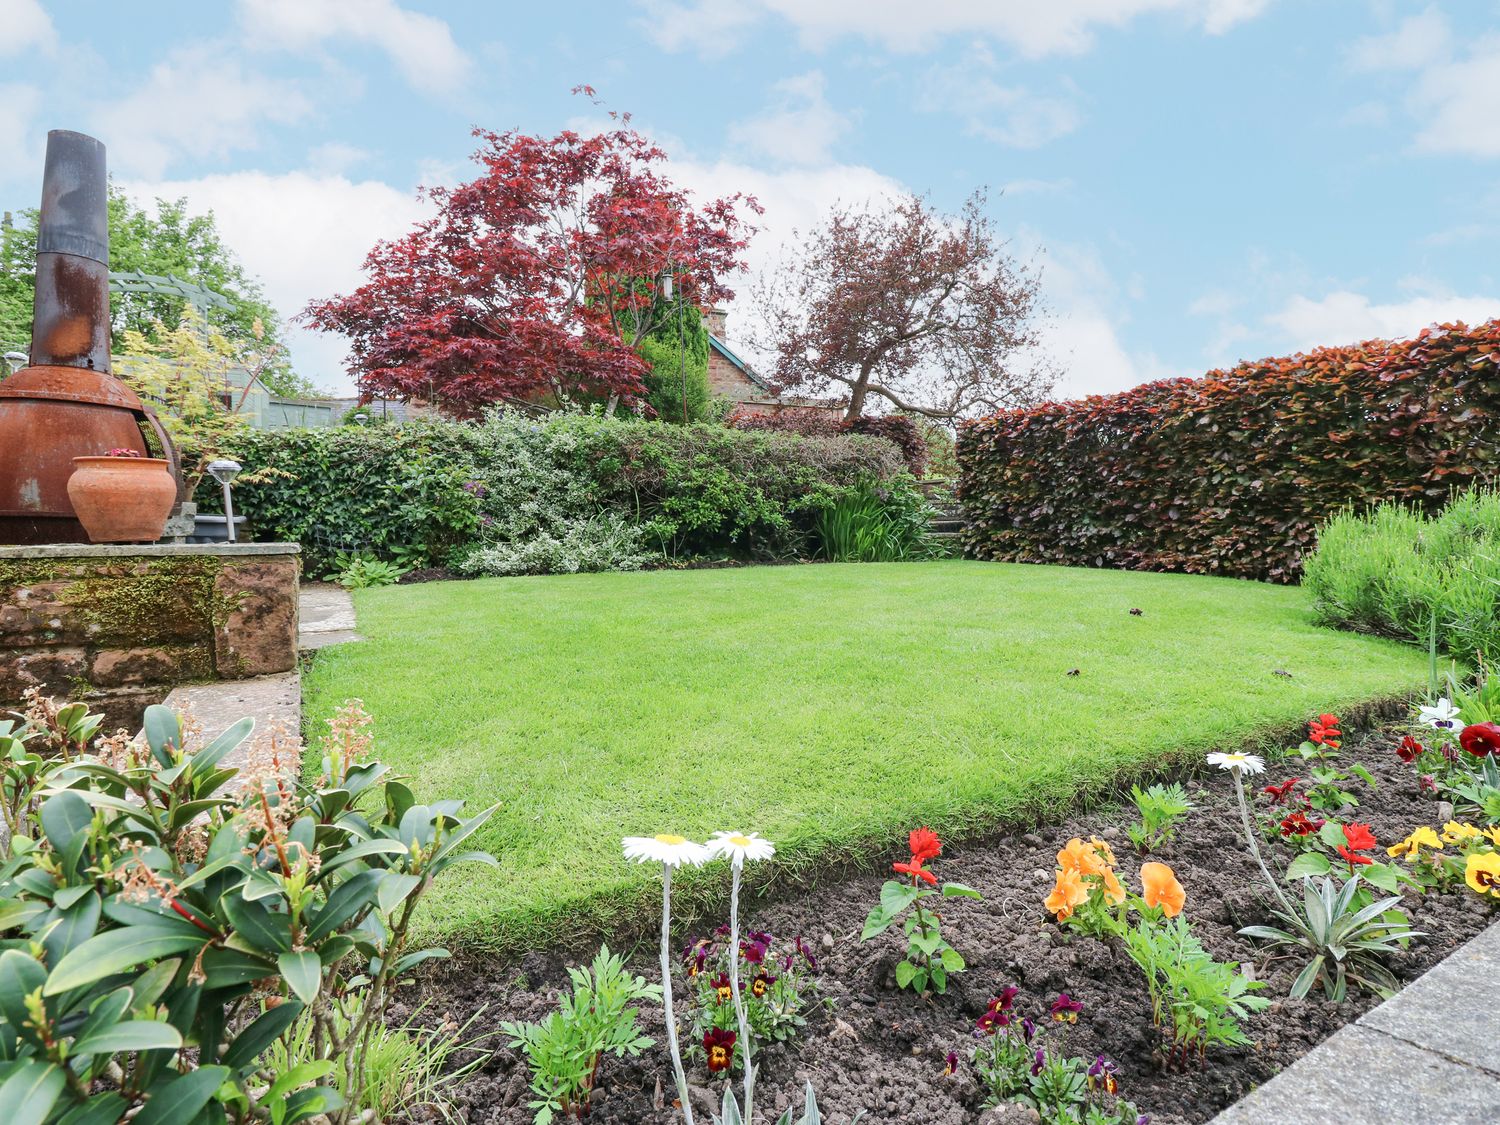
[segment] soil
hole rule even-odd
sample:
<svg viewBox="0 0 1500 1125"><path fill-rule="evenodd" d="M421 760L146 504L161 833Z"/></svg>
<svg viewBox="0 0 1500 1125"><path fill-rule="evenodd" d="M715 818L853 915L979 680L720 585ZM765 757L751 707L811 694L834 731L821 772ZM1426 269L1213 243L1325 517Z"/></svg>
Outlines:
<svg viewBox="0 0 1500 1125"><path fill-rule="evenodd" d="M898 927L863 945L859 932L886 876L880 873L847 876L749 909L749 927L785 936L801 933L821 956L821 994L832 1003L812 1014L802 1038L758 1052L757 1110L770 1121L813 1081L824 1116L841 1125L863 1108L866 1121L959 1125L978 1121L983 1094L968 1065L974 1021L1006 983L1019 985L1018 1010L1040 1018L1057 993L1066 991L1085 1006L1067 1041L1068 1052L1089 1059L1102 1052L1118 1062L1121 1092L1159 1125L1205 1122L1379 1001L1363 992L1336 1006L1315 995L1299 1002L1286 996L1299 963L1270 955L1235 932L1242 926L1271 922L1268 895L1243 841L1229 776L1217 769L1183 780L1197 809L1183 820L1176 839L1151 856L1171 865L1187 891L1186 913L1204 946L1220 960L1250 961L1272 1004L1245 1023L1253 1047L1211 1051L1205 1067L1167 1073L1142 976L1117 943L1063 931L1040 906L1052 885L1056 851L1071 837L1097 835L1112 843L1126 885L1139 889L1138 864L1123 829L1135 816L1117 807L950 850L931 865L940 878L976 887L984 900L944 900L944 933L968 960L969 970L954 977L946 995L917 996L895 987L894 966L901 952ZM483 1007L476 1028L545 1017L567 979L562 954L534 951L516 964L458 957L425 974L397 1018L426 1002L420 1020L462 1023ZM1350 819L1369 822L1382 846L1402 839L1417 824L1441 825L1443 811L1418 786L1418 773L1393 754L1405 726L1385 725L1345 743L1340 765L1361 761L1379 782ZM681 1119L671 1108L672 1076L664 1045L633 1059L605 1059L588 1120L596 1125L664 1125ZM1494 914L1490 906L1461 885L1450 893L1407 894L1406 910L1425 935L1389 965L1402 982L1413 980L1482 929ZM520 1055L499 1044L493 1057L451 1095L453 1117L475 1125L530 1122L528 1068ZM700 1112L722 1094L701 1064L688 1070ZM1299 759L1276 759L1256 781L1261 786L1308 772ZM649 979L659 979L654 946L642 945L631 966ZM956 1075L944 1077L944 1057L951 1050L963 1060ZM641 1019L649 1033L662 1040L658 1011Z"/></svg>

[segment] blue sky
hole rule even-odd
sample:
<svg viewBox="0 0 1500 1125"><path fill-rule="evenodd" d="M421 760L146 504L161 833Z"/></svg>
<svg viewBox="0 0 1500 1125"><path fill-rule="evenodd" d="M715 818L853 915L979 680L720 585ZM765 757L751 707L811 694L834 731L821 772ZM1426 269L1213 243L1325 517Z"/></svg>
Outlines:
<svg viewBox="0 0 1500 1125"><path fill-rule="evenodd" d="M765 270L794 228L807 229L834 200L863 201L908 188L952 209L977 185L990 185L992 213L1019 256L1040 266L1048 317L1044 348L1062 372L1060 394L1091 393L1324 343L1409 334L1438 319L1500 316L1500 2L1410 4L1381 0L632 0L530 4L396 0L55 0L0 0L0 208L35 206L46 129L74 127L105 140L116 180L138 196L169 195L215 211L225 235L286 316L312 298L354 287L368 246L405 230L423 211L414 189L465 177L471 125L549 133L598 121L599 109L568 91L586 82L669 150L676 179L702 196L751 191L768 207L750 265ZM293 358L316 382L346 388L339 340L293 333ZM730 340L747 311L731 309Z"/></svg>

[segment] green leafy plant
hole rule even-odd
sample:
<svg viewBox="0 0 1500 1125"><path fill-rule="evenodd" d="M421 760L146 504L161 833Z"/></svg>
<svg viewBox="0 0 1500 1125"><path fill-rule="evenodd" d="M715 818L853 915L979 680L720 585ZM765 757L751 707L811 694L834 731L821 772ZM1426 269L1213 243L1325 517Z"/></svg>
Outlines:
<svg viewBox="0 0 1500 1125"><path fill-rule="evenodd" d="M794 1107L790 1106L776 1119L775 1125L823 1125L824 1119L817 1104L813 1086L809 1080L805 1088L803 1113L796 1117ZM726 1088L719 1114L713 1116L714 1125L749 1125L741 1112L732 1087ZM850 1121L850 1125L855 1125L865 1116L862 1109Z"/></svg>
<svg viewBox="0 0 1500 1125"><path fill-rule="evenodd" d="M909 911L902 924L908 945L905 957L897 964L895 973L898 986L922 992L930 988L939 993L945 992L950 974L966 969L965 958L942 937L940 920L936 912L922 905L924 900L940 893L944 897L982 898L978 891L958 883L945 883L940 892L936 890L937 878L923 865L941 853L941 840L930 829L923 827L911 831L909 838L911 860L893 864L893 871L908 877L909 882L890 880L883 885L879 904L868 914L860 940L867 941L882 933Z"/></svg>
<svg viewBox="0 0 1500 1125"><path fill-rule="evenodd" d="M1476 668L1486 655L1500 651L1500 613L1496 596L1500 583L1500 494L1491 487L1473 487L1452 495L1445 507L1435 513L1431 507L1412 507L1395 499L1358 514L1350 509L1333 516L1319 532L1317 551L1307 559L1305 584L1313 594L1313 611L1320 623L1396 638L1428 649L1434 670L1439 649ZM1442 496L1458 482L1445 475ZM1494 688L1485 707L1495 703Z"/></svg>
<svg viewBox="0 0 1500 1125"><path fill-rule="evenodd" d="M1166 785L1157 783L1144 790L1137 785L1132 785L1131 796L1142 819L1127 828L1128 837L1139 852L1150 852L1170 841L1175 835L1175 823L1192 810L1193 806L1182 786L1176 782Z"/></svg>
<svg viewBox="0 0 1500 1125"><path fill-rule="evenodd" d="M336 1066L330 1081L347 1103L374 1114L378 1121L421 1112L434 1113L451 1122L455 1120L446 1094L489 1060L490 1053L479 1045L495 1032L471 1034L471 1028L483 1015L483 1008L454 1032L421 1025L421 1008L398 1027L375 1020L362 1066L358 1093L347 1082L344 1071ZM283 1074L319 1060L317 1023L305 1010L289 1032L267 1049L263 1063L272 1073ZM345 1033L360 1015L365 1001L365 990L360 987L330 1001L329 1014L336 1028Z"/></svg>
<svg viewBox="0 0 1500 1125"><path fill-rule="evenodd" d="M1269 1005L1267 1000L1250 994L1265 986L1242 973L1238 964L1219 962L1204 950L1184 916L1168 919L1142 917L1122 934L1127 953L1144 974L1153 1005L1153 1021L1159 1028L1171 1024L1171 1039L1167 1062L1168 1068L1184 1066L1195 1054L1200 1060L1209 1047L1242 1046L1248 1042L1238 1021Z"/></svg>
<svg viewBox="0 0 1500 1125"><path fill-rule="evenodd" d="M836 501L818 515L815 526L823 556L836 562L884 562L926 557L933 552L928 527L931 509L919 496L911 497L914 503L903 504L910 494L865 485Z"/></svg>
<svg viewBox="0 0 1500 1125"><path fill-rule="evenodd" d="M1412 938L1422 934L1389 914L1402 902L1399 894L1359 906L1360 877L1354 874L1340 887L1332 876L1304 881L1300 908L1275 912L1286 927L1254 926L1242 928L1238 933L1297 950L1310 958L1293 983L1290 996L1301 999L1320 983L1327 998L1335 1003L1344 1001L1350 980L1385 998L1395 993L1397 982L1380 958L1395 952Z"/></svg>
<svg viewBox="0 0 1500 1125"><path fill-rule="evenodd" d="M361 1105L368 1053L395 979L442 950L407 950L411 919L427 887L454 863L492 858L460 849L490 814L460 820L456 802L424 806L381 763L364 760L371 743L363 713L350 706L336 715L325 743L321 775L308 787L292 781L302 748L273 734L254 745L244 772L221 764L252 732L252 720L242 720L205 745L174 713L159 705L145 711L143 744L122 732L81 750L73 738L90 724L69 707L11 734L3 763L7 794L27 790L10 853L0 868L0 1101L18 1122L134 1121L142 1125L264 1121L284 1125L324 1114L342 1125ZM268 1066L265 1052L305 1015L313 1023L317 1055L281 1073ZM335 1003L357 979L364 996L357 1012L335 1016Z"/></svg>
<svg viewBox="0 0 1500 1125"><path fill-rule="evenodd" d="M332 573L328 574L328 580L333 581L349 589L361 589L394 585L408 572L409 568L392 562L386 562L368 554L340 553L334 560Z"/></svg>
<svg viewBox="0 0 1500 1125"><path fill-rule="evenodd" d="M500 1030L511 1039L510 1047L524 1051L532 1071L536 1125L546 1125L557 1114L579 1118L586 1115L601 1061L606 1054L635 1057L656 1041L639 1033L636 1023L639 1012L632 1005L640 1001L661 1002L663 989L625 971L623 958L602 946L589 968L569 968L573 992L560 999L558 1010L539 1023L503 1023Z"/></svg>

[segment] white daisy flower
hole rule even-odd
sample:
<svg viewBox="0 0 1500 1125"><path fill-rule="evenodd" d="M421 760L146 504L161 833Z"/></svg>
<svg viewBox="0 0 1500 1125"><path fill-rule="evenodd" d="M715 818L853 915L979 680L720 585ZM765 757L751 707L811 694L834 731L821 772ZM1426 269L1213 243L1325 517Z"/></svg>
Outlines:
<svg viewBox="0 0 1500 1125"><path fill-rule="evenodd" d="M1262 773L1265 769L1264 759L1257 755L1235 752L1215 752L1207 755L1207 762L1222 769L1250 775Z"/></svg>
<svg viewBox="0 0 1500 1125"><path fill-rule="evenodd" d="M772 858L776 849L771 842L760 837L758 833L753 832L746 834L722 831L714 833L706 846L712 858L729 858L735 866L742 866L746 860L757 861Z"/></svg>
<svg viewBox="0 0 1500 1125"><path fill-rule="evenodd" d="M1447 697L1441 697L1434 705L1419 707L1418 721L1430 727L1442 729L1452 729L1460 712Z"/></svg>
<svg viewBox="0 0 1500 1125"><path fill-rule="evenodd" d="M623 839L624 858L637 862L659 862L668 867L683 866L700 866L712 857L705 846L674 834L660 834L649 837L627 837Z"/></svg>

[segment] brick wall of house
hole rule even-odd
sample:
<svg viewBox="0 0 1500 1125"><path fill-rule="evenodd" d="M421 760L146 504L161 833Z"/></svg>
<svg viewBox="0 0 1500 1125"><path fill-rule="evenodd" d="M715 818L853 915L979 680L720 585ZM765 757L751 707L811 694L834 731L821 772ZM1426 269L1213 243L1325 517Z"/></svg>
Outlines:
<svg viewBox="0 0 1500 1125"><path fill-rule="evenodd" d="M0 548L0 713L20 707L24 691L33 686L56 698L82 699L106 715L107 726L136 729L145 706L161 701L173 686L192 681L233 680L294 669L297 660L299 549L293 544L257 544L234 548L155 547L133 548L88 547Z"/></svg>

